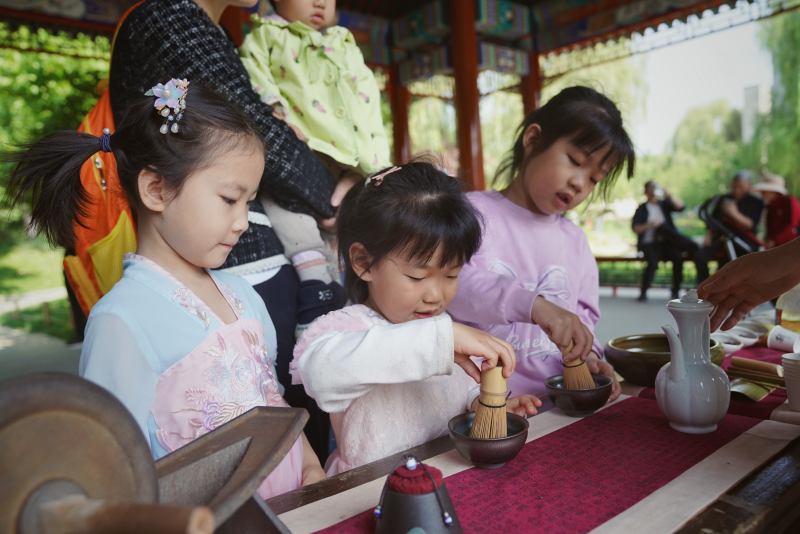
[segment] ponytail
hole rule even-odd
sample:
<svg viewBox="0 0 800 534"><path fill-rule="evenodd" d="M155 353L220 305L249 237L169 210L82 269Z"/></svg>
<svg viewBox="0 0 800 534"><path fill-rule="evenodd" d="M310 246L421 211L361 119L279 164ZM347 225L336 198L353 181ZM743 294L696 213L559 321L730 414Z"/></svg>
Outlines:
<svg viewBox="0 0 800 534"><path fill-rule="evenodd" d="M80 180L80 171L82 164L95 153L101 150L101 138L89 134L72 131L58 131L45 136L37 141L22 146L21 150L2 156L4 161L16 164L11 173L6 194L12 206L17 205L29 192L31 196L32 216L31 226L38 232L42 233L51 244L72 249L75 239L73 223L83 224L82 219L88 214L87 205L89 198ZM102 148L109 148L109 137L105 135L106 146Z"/></svg>
<svg viewBox="0 0 800 534"><path fill-rule="evenodd" d="M121 190L135 217L136 211L142 207L138 191L138 175L145 169L157 172L173 192L178 192L190 174L206 165L219 155L243 143L263 148L263 142L254 127L242 112L225 99L207 87L197 83L186 94L186 106L182 111L179 131L166 134L159 133L165 117L154 109L154 97L145 95L131 102L113 134L105 133L100 137L72 131L59 131L46 136L35 142L22 146L20 151L3 155L0 159L15 164L7 189L7 196L13 207L30 194L32 209L32 226L52 244L72 250L76 239L74 229L76 223L88 229L97 222L91 219L97 210L81 181L80 172L82 165L98 151L113 152Z"/></svg>

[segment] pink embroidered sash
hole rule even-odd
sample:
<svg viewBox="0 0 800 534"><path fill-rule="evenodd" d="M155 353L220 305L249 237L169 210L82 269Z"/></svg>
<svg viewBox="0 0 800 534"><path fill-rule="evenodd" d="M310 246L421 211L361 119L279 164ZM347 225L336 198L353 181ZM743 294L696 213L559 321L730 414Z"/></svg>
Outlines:
<svg viewBox="0 0 800 534"><path fill-rule="evenodd" d="M157 428L157 439L166 450L173 451L182 446L257 406L288 406L280 394L266 351L261 323L253 319L241 319L215 330L189 354L166 370L159 379L152 411ZM302 485L302 440L298 439L286 457L259 488L259 494L266 498L298 488Z"/></svg>

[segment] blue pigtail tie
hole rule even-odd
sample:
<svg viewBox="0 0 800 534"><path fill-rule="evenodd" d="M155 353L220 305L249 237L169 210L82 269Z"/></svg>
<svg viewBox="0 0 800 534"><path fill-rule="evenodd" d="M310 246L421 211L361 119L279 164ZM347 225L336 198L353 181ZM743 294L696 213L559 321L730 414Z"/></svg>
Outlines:
<svg viewBox="0 0 800 534"><path fill-rule="evenodd" d="M99 139L101 151L106 152L112 152L111 143L111 136L109 128L104 128L102 134Z"/></svg>

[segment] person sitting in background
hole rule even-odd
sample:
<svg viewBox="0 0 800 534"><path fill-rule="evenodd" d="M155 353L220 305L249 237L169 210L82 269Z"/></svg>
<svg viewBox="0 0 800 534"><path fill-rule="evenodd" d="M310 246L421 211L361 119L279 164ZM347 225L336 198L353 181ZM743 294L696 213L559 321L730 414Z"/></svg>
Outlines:
<svg viewBox="0 0 800 534"><path fill-rule="evenodd" d="M665 190L660 188L656 182L651 180L645 183L644 191L647 201L639 206L633 216L632 229L637 235L637 248L643 253L646 265L642 275L640 295L638 301L647 300L647 292L652 283L660 261L671 261L673 266L671 293L673 298L678 298L683 276L683 265L684 253L693 254L697 251L698 245L678 231L672 219L672 212L682 212L686 207L681 200L671 195Z"/></svg>
<svg viewBox="0 0 800 534"><path fill-rule="evenodd" d="M753 186L753 190L760 193L766 206L765 247L769 249L786 243L797 237L800 230L800 200L793 196L788 194L783 177L765 172L761 181Z"/></svg>
<svg viewBox="0 0 800 534"><path fill-rule="evenodd" d="M707 209L711 219L717 223L713 227L709 225L704 244L698 251L695 258L698 285L709 276L708 263L713 259L718 259L721 265L732 259L724 255L726 236L719 228L725 228L739 243L733 242L733 249L736 255L743 255L759 248L761 243L756 234L764 205L762 200L751 194L752 178L750 171L743 170L736 173L730 182L730 193L713 197L705 202L700 211Z"/></svg>

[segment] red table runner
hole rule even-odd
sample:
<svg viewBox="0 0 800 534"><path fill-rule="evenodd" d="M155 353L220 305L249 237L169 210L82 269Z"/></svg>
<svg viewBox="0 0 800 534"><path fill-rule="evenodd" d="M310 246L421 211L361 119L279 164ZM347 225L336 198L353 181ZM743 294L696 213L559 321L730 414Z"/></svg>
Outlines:
<svg viewBox="0 0 800 534"><path fill-rule="evenodd" d="M471 468L446 478L445 483L465 532L545 532L550 533L588 531L617 515L676 477L758 423L758 419L728 414L715 432L701 435L684 434L671 429L654 401L633 397L527 444L518 456L499 470L485 470ZM322 531L341 533L365 533L374 531L374 520L369 510ZM530 423L536 425L535 416Z"/></svg>
<svg viewBox="0 0 800 534"><path fill-rule="evenodd" d="M784 403L787 398L785 389L777 389L760 401L755 402L748 398L738 395L732 395L728 413L762 419L770 419L773 410ZM764 346L752 346L735 352L726 356L721 366L723 369L727 369L733 356L768 362L780 365L783 352L768 348ZM655 388L644 388L638 396L644 398L655 399Z"/></svg>

